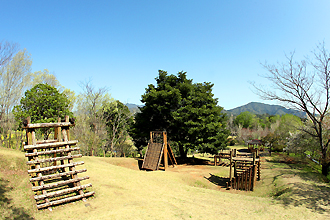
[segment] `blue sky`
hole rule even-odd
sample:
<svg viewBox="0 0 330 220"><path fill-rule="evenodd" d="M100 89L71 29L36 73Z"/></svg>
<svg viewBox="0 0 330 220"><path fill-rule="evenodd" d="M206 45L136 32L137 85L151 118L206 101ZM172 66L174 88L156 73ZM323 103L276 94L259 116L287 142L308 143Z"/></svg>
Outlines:
<svg viewBox="0 0 330 220"><path fill-rule="evenodd" d="M126 103L141 104L140 99L148 84L154 83L159 69L168 71L169 74L175 74L180 71L186 71L189 78L196 82L214 82L213 93L218 100L218 104L226 109L231 109L254 101L272 104L279 104L274 102L265 102L251 91L250 81L264 84L268 82L259 76L267 71L261 67L260 62L277 63L285 60L285 53L295 52L296 58L301 59L316 47L319 42L324 42L330 50L330 1L281 0L273 1L262 0L258 1L211 1L207 0L201 1L155 1L134 0L108 1L3 1L1 2L0 17L1 22L0 39L19 43L22 49L26 48L33 59L32 72L47 69L56 76L62 85L78 93L82 91L78 83L90 80L96 88L107 87L112 97Z"/></svg>

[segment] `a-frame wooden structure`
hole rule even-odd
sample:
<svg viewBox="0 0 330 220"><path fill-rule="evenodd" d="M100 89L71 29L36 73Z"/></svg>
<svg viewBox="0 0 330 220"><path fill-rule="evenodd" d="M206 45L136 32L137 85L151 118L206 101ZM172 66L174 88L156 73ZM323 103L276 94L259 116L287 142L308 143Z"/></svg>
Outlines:
<svg viewBox="0 0 330 220"><path fill-rule="evenodd" d="M165 171L168 167L168 163L170 159L170 162L173 166L178 164L177 163L175 157L171 148L167 141L167 132L165 131L151 131L150 134L150 141L147 148L146 154L145 154L142 166L143 169L152 170L158 170L161 162L162 157L163 155L163 163Z"/></svg>
<svg viewBox="0 0 330 220"><path fill-rule="evenodd" d="M82 177L78 177L77 173L82 173L88 171L85 169L76 170L76 166L84 164L84 161L73 162L73 158L78 158L82 156L81 154L75 154L72 152L79 152L79 147L74 146L79 142L76 140L70 140L70 136L69 127L75 125L69 121L69 117L67 115L64 122L59 118L58 123L47 123L31 124L29 118L23 122L23 128L26 129L27 143L24 148L27 153L25 155L28 159L27 164L29 167L28 171L32 185L32 189L35 193L34 197L36 201L38 209L48 208L50 211L52 206L73 201L82 199L84 202L86 197L94 195L95 191L89 192L85 189L93 185L89 184L83 185L79 182L90 178L88 176ZM42 128L54 128L54 140L36 140L36 130Z"/></svg>

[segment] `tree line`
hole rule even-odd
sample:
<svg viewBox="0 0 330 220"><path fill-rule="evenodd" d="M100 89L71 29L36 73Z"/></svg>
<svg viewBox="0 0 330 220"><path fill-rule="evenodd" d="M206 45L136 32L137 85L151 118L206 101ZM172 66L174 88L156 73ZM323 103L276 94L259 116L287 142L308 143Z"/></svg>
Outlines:
<svg viewBox="0 0 330 220"><path fill-rule="evenodd" d="M328 67L330 56L324 45L320 44L313 53L314 60L293 61L294 55L287 56L287 63L274 65L262 64L268 73L264 76L273 86L258 86L254 84L255 92L265 99L272 100L277 100L306 113L307 118L303 120L293 115L274 116L266 115L254 115L246 111L235 117L226 115L212 92L213 84L209 82L199 83L194 83L192 79L187 79L187 72L178 72L176 76L160 69L155 83L148 85L144 93L141 97L141 101L144 105L134 115L130 112L125 104L112 98L108 92L107 88L95 88L91 82L81 82L83 92L77 95L69 89L63 87L52 73L47 70L30 73L32 61L29 53L25 50L19 50L17 44L2 42L0 46L0 107L1 141L12 137L12 132L19 134L22 120L31 115L32 123L43 122L54 122L67 115L75 119L74 138L79 139L79 144L84 155L97 156L119 156L135 155L138 151L142 156L144 148L148 145L150 130L167 131L170 143L176 155L185 158L190 151L206 152L214 154L236 141L241 143L254 138L262 139L272 150L283 150L302 154L307 152L320 161L323 175L328 175L330 164L328 147L330 142L329 127L330 71ZM40 138L48 138L50 134L45 131L38 134Z"/></svg>

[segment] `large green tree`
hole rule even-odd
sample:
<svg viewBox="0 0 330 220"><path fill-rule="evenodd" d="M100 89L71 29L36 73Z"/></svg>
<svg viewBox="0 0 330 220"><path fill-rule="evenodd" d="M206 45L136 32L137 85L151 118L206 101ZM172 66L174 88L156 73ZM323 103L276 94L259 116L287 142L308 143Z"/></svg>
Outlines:
<svg viewBox="0 0 330 220"><path fill-rule="evenodd" d="M55 88L47 84L37 84L32 89L25 91L25 96L21 98L19 105L15 106L13 112L17 121L21 127L23 120L29 116L31 117L31 123L44 123L57 122L59 116L63 119L67 115L73 118L73 113L69 111L69 106L70 102L65 94L61 93ZM43 138L47 138L49 133L45 132L44 133L46 136Z"/></svg>
<svg viewBox="0 0 330 220"><path fill-rule="evenodd" d="M166 71L159 70L159 75L156 79L156 85L150 84L142 96L142 101L145 105L140 108L141 112L136 114L135 118L135 122L131 131L131 134L138 149L142 149L146 145L149 138L149 132L155 130L166 130L168 134L168 138L174 146L178 146L181 158L185 158L189 149L194 150L198 150L202 152L217 153L217 151L226 147L226 142L229 132L226 128L226 114L222 112L223 108L217 105L217 99L213 97L212 88L214 85L208 82L200 83L193 83L191 79L187 79L186 72L180 72L176 75L168 75Z"/></svg>

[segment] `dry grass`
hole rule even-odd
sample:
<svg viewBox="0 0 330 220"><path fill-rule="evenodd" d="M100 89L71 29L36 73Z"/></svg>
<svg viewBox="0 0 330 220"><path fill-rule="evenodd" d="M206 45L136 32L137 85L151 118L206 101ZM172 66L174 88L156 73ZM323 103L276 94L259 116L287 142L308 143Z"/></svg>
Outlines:
<svg viewBox="0 0 330 220"><path fill-rule="evenodd" d="M96 195L85 203L81 201L55 207L52 212L45 210L37 211L34 202L28 180L24 165L25 158L23 153L6 149L0 147L0 165L7 166L15 162L16 171L21 173L17 179L6 176L5 169L1 168L0 202L9 204L0 210L2 212L8 209L13 213L12 218L27 219L31 218L42 219L213 219L217 218L228 219L326 219L330 217L327 205L329 198L328 194L321 194L329 191L329 186L321 182L312 182L297 175L293 178L289 178L291 173L281 174L281 170L290 169L281 164L267 162L269 167L262 170L263 180L258 182L259 188L254 192L227 191L221 188L219 179L225 176L228 168L205 165L180 165L165 171L147 172L138 170L138 161L131 158L108 158L86 157L82 159L85 163L84 167L88 170L87 174L91 178L85 182L91 182ZM305 194L306 190L314 202L310 202ZM290 192L285 190L286 186L293 188ZM275 192L283 187L283 192ZM20 182L24 187L15 185ZM285 199L281 197L290 194ZM270 175L274 170L275 176ZM290 182L284 182L287 178ZM317 199L323 197L323 201ZM8 184L3 188L4 183Z"/></svg>

